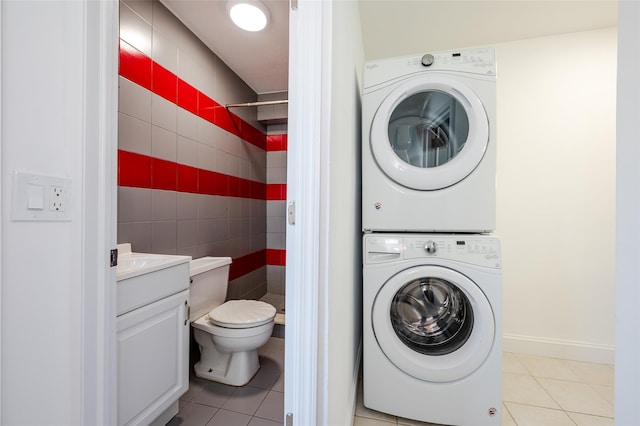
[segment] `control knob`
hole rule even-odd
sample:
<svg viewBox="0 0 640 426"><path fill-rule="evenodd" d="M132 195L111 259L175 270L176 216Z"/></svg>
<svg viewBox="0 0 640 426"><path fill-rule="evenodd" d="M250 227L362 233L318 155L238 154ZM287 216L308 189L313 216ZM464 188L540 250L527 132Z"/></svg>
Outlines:
<svg viewBox="0 0 640 426"><path fill-rule="evenodd" d="M423 66L427 67L431 66L434 62L435 59L433 55L431 54L426 54L421 58L421 62Z"/></svg>
<svg viewBox="0 0 640 426"><path fill-rule="evenodd" d="M436 252L437 248L437 246L435 242L431 240L428 240L424 247L425 251L429 254L433 254Z"/></svg>

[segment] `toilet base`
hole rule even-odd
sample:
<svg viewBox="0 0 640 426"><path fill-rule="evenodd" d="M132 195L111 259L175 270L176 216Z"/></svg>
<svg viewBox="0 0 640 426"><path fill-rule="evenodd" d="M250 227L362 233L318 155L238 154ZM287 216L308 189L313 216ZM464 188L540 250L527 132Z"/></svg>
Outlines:
<svg viewBox="0 0 640 426"><path fill-rule="evenodd" d="M258 356L258 349L266 343L270 337L273 327L273 320L259 326L241 329L219 327L210 323L207 316L203 316L192 323L194 339L198 345L201 359L194 366L194 372L197 377L234 386L244 386L251 380L260 367Z"/></svg>
<svg viewBox="0 0 640 426"><path fill-rule="evenodd" d="M201 352L201 360L194 365L194 372L197 377L233 386L244 386L250 381L260 368L257 350L242 352L226 353L214 350L215 354L209 353L212 348L207 348L207 350Z"/></svg>

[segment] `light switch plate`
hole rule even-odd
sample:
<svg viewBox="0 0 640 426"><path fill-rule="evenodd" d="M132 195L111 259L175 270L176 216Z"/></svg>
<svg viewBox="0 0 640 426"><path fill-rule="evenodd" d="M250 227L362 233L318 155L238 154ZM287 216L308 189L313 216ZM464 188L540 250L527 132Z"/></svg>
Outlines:
<svg viewBox="0 0 640 426"><path fill-rule="evenodd" d="M71 179L18 171L14 171L11 216L11 221L71 221L70 197Z"/></svg>
<svg viewBox="0 0 640 426"><path fill-rule="evenodd" d="M27 184L27 191L28 203L27 208L30 210L44 210L44 186L41 185Z"/></svg>

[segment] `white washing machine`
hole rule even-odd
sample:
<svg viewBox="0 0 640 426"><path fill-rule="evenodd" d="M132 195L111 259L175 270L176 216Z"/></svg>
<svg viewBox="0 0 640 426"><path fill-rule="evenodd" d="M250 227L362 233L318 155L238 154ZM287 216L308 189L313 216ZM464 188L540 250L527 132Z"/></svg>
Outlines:
<svg viewBox="0 0 640 426"><path fill-rule="evenodd" d="M411 234L368 234L363 237L363 381L364 405L371 409L406 418L447 425L500 425L501 412L502 346L502 280L500 242L497 237L484 235Z"/></svg>
<svg viewBox="0 0 640 426"><path fill-rule="evenodd" d="M363 76L362 115L362 199L363 231L429 232L464 232L483 233L495 230L496 154L496 67L494 51L489 48L451 51L381 60L366 63Z"/></svg>

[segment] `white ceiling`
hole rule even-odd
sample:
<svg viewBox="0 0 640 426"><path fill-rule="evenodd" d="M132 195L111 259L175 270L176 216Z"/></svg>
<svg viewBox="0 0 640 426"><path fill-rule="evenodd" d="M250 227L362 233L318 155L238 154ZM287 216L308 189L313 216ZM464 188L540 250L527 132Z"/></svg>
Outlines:
<svg viewBox="0 0 640 426"><path fill-rule="evenodd" d="M258 94L288 91L288 68L289 0L261 0L270 10L271 18L267 27L261 32L249 32L236 27L228 17L225 0L159 0L176 16Z"/></svg>
<svg viewBox="0 0 640 426"><path fill-rule="evenodd" d="M617 0L611 0L359 0L365 56L367 60L469 46L476 46L542 36L617 26ZM271 22L263 32L250 33L235 27L227 17L225 0L160 0L165 5L258 94L288 91L288 0L262 0L271 11Z"/></svg>

